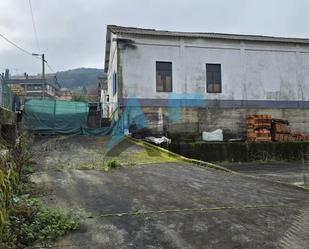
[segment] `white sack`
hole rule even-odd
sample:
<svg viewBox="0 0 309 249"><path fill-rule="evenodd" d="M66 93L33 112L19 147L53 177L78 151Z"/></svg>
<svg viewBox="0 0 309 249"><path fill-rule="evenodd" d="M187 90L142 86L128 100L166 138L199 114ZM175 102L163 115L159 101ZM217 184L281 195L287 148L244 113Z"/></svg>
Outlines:
<svg viewBox="0 0 309 249"><path fill-rule="evenodd" d="M203 141L223 141L223 131L220 129L218 129L212 132L204 132L202 133L202 137Z"/></svg>
<svg viewBox="0 0 309 249"><path fill-rule="evenodd" d="M171 143L171 139L168 139L168 138L164 136L160 138L150 137L146 137L145 140L159 145L160 144L165 142L169 144Z"/></svg>

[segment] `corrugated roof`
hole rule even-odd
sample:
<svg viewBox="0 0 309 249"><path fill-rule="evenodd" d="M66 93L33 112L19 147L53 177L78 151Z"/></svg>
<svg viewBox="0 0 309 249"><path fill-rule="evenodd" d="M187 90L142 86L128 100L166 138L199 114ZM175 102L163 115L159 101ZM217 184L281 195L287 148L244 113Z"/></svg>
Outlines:
<svg viewBox="0 0 309 249"><path fill-rule="evenodd" d="M232 34L218 33L196 32L187 32L169 31L152 29L148 29L132 27L127 27L112 25L108 25L108 30L113 33L120 34L132 34L139 35L162 36L180 37L197 38L220 39L236 40L251 41L275 42L292 43L296 43L309 44L309 39L301 38L276 37L271 36L253 35Z"/></svg>

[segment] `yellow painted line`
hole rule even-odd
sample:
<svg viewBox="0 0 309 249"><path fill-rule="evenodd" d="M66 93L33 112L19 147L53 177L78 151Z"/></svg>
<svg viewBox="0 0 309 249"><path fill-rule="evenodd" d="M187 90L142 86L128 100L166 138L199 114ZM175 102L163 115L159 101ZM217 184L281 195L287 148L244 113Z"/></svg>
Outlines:
<svg viewBox="0 0 309 249"><path fill-rule="evenodd" d="M232 206L225 206L209 208L193 208L173 209L151 210L141 210L125 212L122 212L103 214L99 216L103 218L109 217L113 217L134 216L139 216L155 214L162 214L175 213L196 212L202 212L200 213L209 212L214 212L230 210L236 210L251 209L272 208L285 207L287 206L279 205L267 204L263 205L257 204L251 204L253 205Z"/></svg>

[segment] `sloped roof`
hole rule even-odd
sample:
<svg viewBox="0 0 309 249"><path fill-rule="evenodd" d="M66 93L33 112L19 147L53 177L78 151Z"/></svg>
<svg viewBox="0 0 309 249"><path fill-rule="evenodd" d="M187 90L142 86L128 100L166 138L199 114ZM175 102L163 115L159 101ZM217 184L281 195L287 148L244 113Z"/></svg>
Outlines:
<svg viewBox="0 0 309 249"><path fill-rule="evenodd" d="M309 39L305 38L300 38L278 37L270 36L254 35L232 34L220 33L198 32L188 32L168 31L162 30L150 29L131 27L126 27L114 25L108 25L107 28L106 40L105 69L105 73L107 70L109 59L109 51L110 37L110 33L119 34L128 34L139 35L169 37L197 38L214 39L232 40L245 41L267 42L284 43L305 44L309 44Z"/></svg>
<svg viewBox="0 0 309 249"><path fill-rule="evenodd" d="M236 40L253 41L275 42L294 43L302 43L309 44L309 39L303 38L274 37L272 36L252 35L233 34L219 33L197 32L186 32L170 31L151 29L147 29L131 27L125 27L113 25L108 25L107 29L113 33L120 34L131 34L140 35L163 36L181 37L196 38L220 39Z"/></svg>

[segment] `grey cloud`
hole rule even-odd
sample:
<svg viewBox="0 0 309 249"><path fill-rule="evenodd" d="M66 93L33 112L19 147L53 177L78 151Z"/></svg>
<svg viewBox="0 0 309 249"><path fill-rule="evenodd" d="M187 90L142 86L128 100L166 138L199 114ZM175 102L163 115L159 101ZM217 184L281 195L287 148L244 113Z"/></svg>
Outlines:
<svg viewBox="0 0 309 249"><path fill-rule="evenodd" d="M168 30L218 32L300 37L309 37L309 29L307 25L309 19L307 13L309 2L305 0L292 1L288 0L218 0L214 1L204 0L137 0L126 1L114 0L32 0L32 4L41 48L50 64L58 71L76 67L103 67L106 25L111 24L161 29ZM29 8L27 0L1 0L0 7L0 32L30 51L38 52L33 33ZM6 68L17 69L19 73L26 71L32 73L40 72L40 63L32 58L11 47L4 41L0 39L0 70Z"/></svg>

